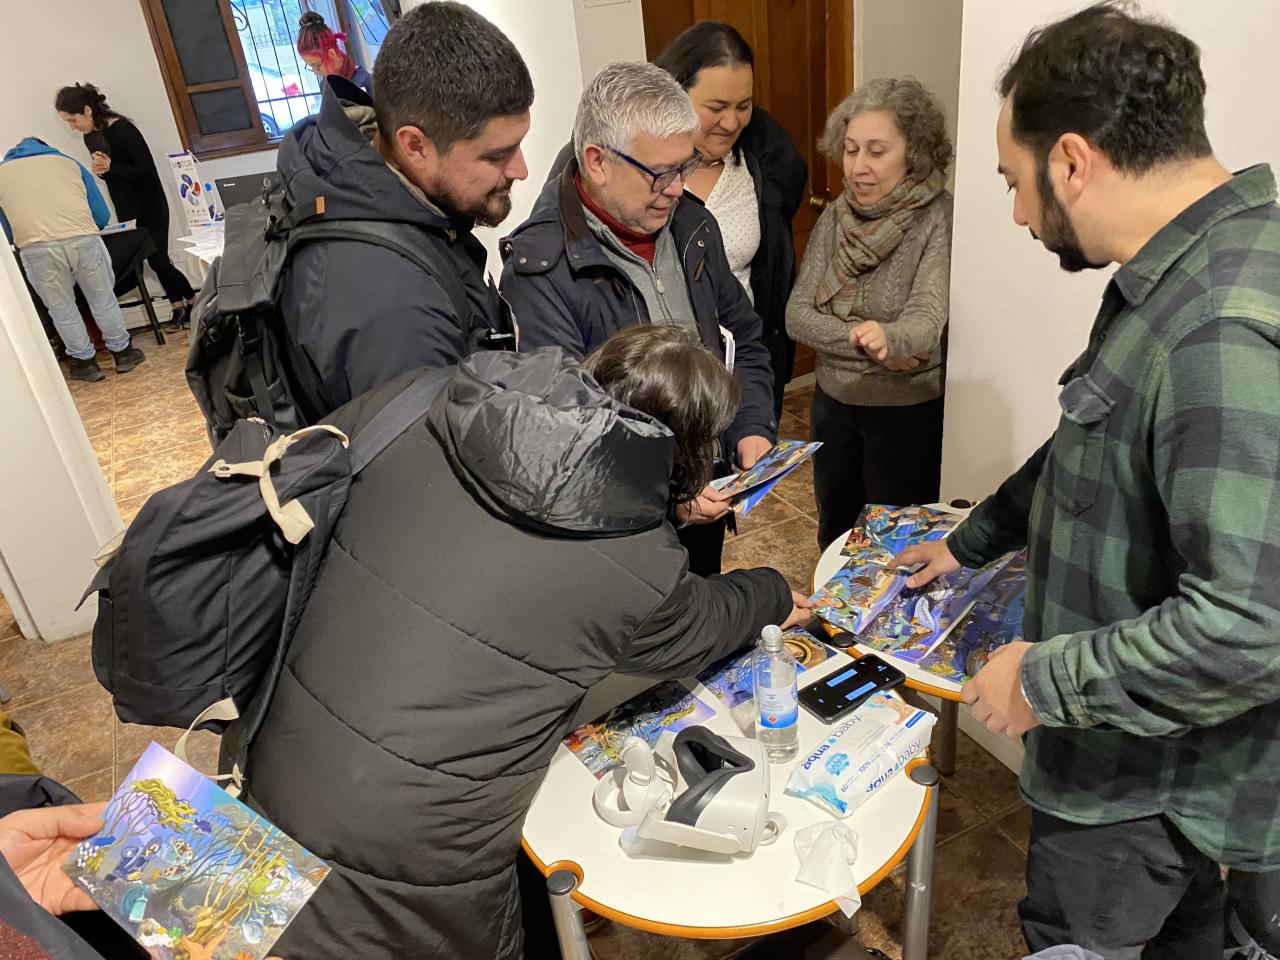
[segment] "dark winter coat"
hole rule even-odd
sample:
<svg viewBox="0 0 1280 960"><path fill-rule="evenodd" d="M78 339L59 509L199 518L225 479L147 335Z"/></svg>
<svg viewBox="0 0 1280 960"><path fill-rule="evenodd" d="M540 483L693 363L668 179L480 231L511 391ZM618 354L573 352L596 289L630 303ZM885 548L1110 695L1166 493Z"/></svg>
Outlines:
<svg viewBox="0 0 1280 960"><path fill-rule="evenodd" d="M515 867L525 813L586 689L615 671L657 678L686 676L745 643L790 612L789 589L776 570L740 571L704 579L688 574L686 556L666 518L674 440L665 426L608 398L562 350L479 354L464 361L423 424L409 430L356 478L246 770L249 802L335 869L272 950L288 960L335 960L419 957L498 960L520 957L522 936ZM345 431L359 428L404 383L400 380L339 410L331 420Z"/></svg>
<svg viewBox="0 0 1280 960"><path fill-rule="evenodd" d="M579 165L571 157L557 177L546 184L529 218L501 243L503 258L502 291L519 325L521 350L555 345L583 358L621 328L650 321L644 297L607 254L599 239L590 230L574 181ZM717 355L724 356L719 327L727 329L735 338L735 374L742 386L740 408L724 439L731 455L738 441L747 436L776 437L771 359L761 340L761 321L729 266L717 222L696 198L686 197L677 204L668 225L680 256L691 303L701 339Z"/></svg>
<svg viewBox="0 0 1280 960"><path fill-rule="evenodd" d="M367 243L334 240L307 244L296 252L282 274L279 303L288 334L287 357L294 374L293 390L308 421L314 422L344 403L402 373L422 367L453 364L472 350L466 331L499 326L499 301L485 277L486 250L472 234L473 221L448 217L420 201L385 162L350 115L367 114L373 103L363 91L341 78L327 77L319 116L304 119L286 134L277 158L287 200L296 206L323 196L327 218L397 222L420 230L421 243L435 245L456 268L471 301L473 316L460 320L438 281L396 252Z"/></svg>
<svg viewBox="0 0 1280 960"><path fill-rule="evenodd" d="M763 341L770 354L774 373L775 412L780 415L784 387L790 378L796 343L786 334L785 309L795 279L796 263L792 221L805 195L808 178L807 165L783 127L762 109L756 107L737 143L753 179L759 208L761 236L760 245L751 263L751 285L755 310L763 322Z"/></svg>

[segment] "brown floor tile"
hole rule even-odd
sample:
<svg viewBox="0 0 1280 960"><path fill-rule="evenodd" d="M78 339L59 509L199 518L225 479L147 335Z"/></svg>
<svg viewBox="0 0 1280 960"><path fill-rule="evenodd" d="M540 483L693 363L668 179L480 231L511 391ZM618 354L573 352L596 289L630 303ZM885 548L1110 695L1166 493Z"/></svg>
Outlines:
<svg viewBox="0 0 1280 960"><path fill-rule="evenodd" d="M114 490L117 501L143 495L190 478L210 456L210 448L207 441L202 440L166 450L157 450L151 455L118 462L115 466L116 472Z"/></svg>
<svg viewBox="0 0 1280 960"><path fill-rule="evenodd" d="M807 517L800 516L751 533L729 538L724 549L723 570L764 566L773 567L781 572L794 589L807 594L814 566L819 555L816 545L816 523Z"/></svg>
<svg viewBox="0 0 1280 960"><path fill-rule="evenodd" d="M1027 954L1016 917L1016 905L1025 892L1025 857L992 826L985 826L939 848L935 860L929 944L929 956L953 960L1019 960ZM901 956L905 873L900 869L863 897L860 940L897 958Z"/></svg>
<svg viewBox="0 0 1280 960"><path fill-rule="evenodd" d="M160 393L170 392L177 387L188 388L183 370L169 364L148 361L126 374L118 374L115 389L115 400L117 404Z"/></svg>
<svg viewBox="0 0 1280 960"><path fill-rule="evenodd" d="M723 960L754 941L750 940L696 940L665 937L626 927L613 922L607 922L590 935L589 942L593 955L600 960Z"/></svg>
<svg viewBox="0 0 1280 960"><path fill-rule="evenodd" d="M811 459L797 467L780 480L772 492L803 513L816 518L816 503L813 490L813 467Z"/></svg>
<svg viewBox="0 0 1280 960"><path fill-rule="evenodd" d="M188 742L188 758L194 768L212 778L217 772L220 736L206 731L200 731L192 734ZM119 759L115 765L115 782L117 786L124 780L137 763L150 741L146 740L136 755L128 755L122 751ZM179 736L182 731L175 731Z"/></svg>
<svg viewBox="0 0 1280 960"><path fill-rule="evenodd" d="M150 494L145 494L140 496L126 499L117 502L117 506L122 518L124 524L128 526L136 516L146 502L150 498Z"/></svg>
<svg viewBox="0 0 1280 960"><path fill-rule="evenodd" d="M996 826L1006 838L1026 854L1028 846L1031 823L1031 812L1028 806L1022 804L1012 812L996 821Z"/></svg>
<svg viewBox="0 0 1280 960"><path fill-rule="evenodd" d="M1002 816L1023 804L1017 786L1017 777L998 760L981 748L963 732L958 732L957 737L956 769L954 774L946 779L947 785L958 795L967 801L985 818Z"/></svg>
<svg viewBox="0 0 1280 960"><path fill-rule="evenodd" d="M152 455L157 452L198 442L208 444L204 418L197 410L180 412L171 418L124 427L115 430L112 443L113 456L116 461L124 461Z"/></svg>
<svg viewBox="0 0 1280 960"><path fill-rule="evenodd" d="M784 410L780 418L778 428L778 440L784 440L788 439L809 440L809 427L807 422Z"/></svg>
<svg viewBox="0 0 1280 960"><path fill-rule="evenodd" d="M116 719L116 757L118 761L124 761L138 756L143 753L152 741L158 742L167 749L171 750L183 731L177 728L149 726L122 722Z"/></svg>
<svg viewBox="0 0 1280 960"><path fill-rule="evenodd" d="M769 494L745 516L738 516L737 521L738 535L741 536L756 532L774 524L801 516L800 512L779 498Z"/></svg>
<svg viewBox="0 0 1280 960"><path fill-rule="evenodd" d="M941 789L941 796L937 834L937 843L941 845L952 841L984 823L984 818L970 803L959 796L944 783Z"/></svg>
<svg viewBox="0 0 1280 960"><path fill-rule="evenodd" d="M87 635L53 643L17 637L0 644L0 677L8 687L12 696L6 707L10 711L95 683L95 676L91 665L90 636Z"/></svg>
<svg viewBox="0 0 1280 960"><path fill-rule="evenodd" d="M109 767L95 773L63 784L74 793L85 803L94 803L107 800L113 795L115 787L113 768Z"/></svg>
<svg viewBox="0 0 1280 960"><path fill-rule="evenodd" d="M108 400L100 405L87 405L78 411L83 426L87 435L92 439L105 436L109 442L112 433L113 415L112 401Z"/></svg>
<svg viewBox="0 0 1280 960"><path fill-rule="evenodd" d="M181 379L175 376L172 385L162 392L116 402L114 408L114 419L115 429L122 429L190 413L198 409L189 389Z"/></svg>
<svg viewBox="0 0 1280 960"><path fill-rule="evenodd" d="M114 398L115 384L108 363L103 371L105 375L103 379L94 383L66 379L67 388L77 409L83 416L86 412L110 407Z"/></svg>
<svg viewBox="0 0 1280 960"><path fill-rule="evenodd" d="M20 632L8 602L0 595L0 641L6 640L20 636ZM3 672L0 672L0 679L3 679Z"/></svg>
<svg viewBox="0 0 1280 960"><path fill-rule="evenodd" d="M785 413L789 413L808 425L810 418L810 409L812 402L814 387L810 385L799 389L787 391L784 396L783 407Z"/></svg>
<svg viewBox="0 0 1280 960"><path fill-rule="evenodd" d="M45 775L62 783L88 776L111 765L113 757L113 717L109 694L95 683L12 711L11 718L22 727L27 737L33 760Z"/></svg>

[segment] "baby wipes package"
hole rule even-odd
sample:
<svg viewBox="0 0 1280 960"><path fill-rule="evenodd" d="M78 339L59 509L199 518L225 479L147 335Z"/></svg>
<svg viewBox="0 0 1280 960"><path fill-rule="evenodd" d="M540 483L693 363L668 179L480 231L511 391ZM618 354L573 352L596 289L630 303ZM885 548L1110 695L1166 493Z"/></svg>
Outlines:
<svg viewBox="0 0 1280 960"><path fill-rule="evenodd" d="M809 799L838 816L847 816L906 767L911 760L922 754L928 746L935 719L933 714L910 706L893 694L879 693L857 709L851 716L832 727L820 743L797 764L785 788L788 794Z"/></svg>

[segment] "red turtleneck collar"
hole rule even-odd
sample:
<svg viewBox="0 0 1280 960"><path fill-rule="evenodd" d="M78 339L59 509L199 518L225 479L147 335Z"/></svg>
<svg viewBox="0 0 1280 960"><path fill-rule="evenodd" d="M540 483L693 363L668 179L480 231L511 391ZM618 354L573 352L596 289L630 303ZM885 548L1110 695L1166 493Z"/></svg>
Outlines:
<svg viewBox="0 0 1280 960"><path fill-rule="evenodd" d="M579 198L585 207L605 224L609 229L626 248L644 260L652 267L654 263L658 233L639 233L628 228L597 204L587 193L583 187L580 175L575 175L574 182Z"/></svg>

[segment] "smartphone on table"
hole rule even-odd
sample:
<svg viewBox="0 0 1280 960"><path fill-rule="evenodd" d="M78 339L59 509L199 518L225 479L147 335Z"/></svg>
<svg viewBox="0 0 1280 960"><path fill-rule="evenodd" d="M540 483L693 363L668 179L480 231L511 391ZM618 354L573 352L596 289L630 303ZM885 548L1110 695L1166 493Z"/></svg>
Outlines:
<svg viewBox="0 0 1280 960"><path fill-rule="evenodd" d="M893 689L905 681L905 674L876 655L865 655L846 667L801 688L798 697L800 705L824 723L832 723L856 709L876 693Z"/></svg>

